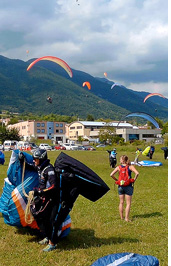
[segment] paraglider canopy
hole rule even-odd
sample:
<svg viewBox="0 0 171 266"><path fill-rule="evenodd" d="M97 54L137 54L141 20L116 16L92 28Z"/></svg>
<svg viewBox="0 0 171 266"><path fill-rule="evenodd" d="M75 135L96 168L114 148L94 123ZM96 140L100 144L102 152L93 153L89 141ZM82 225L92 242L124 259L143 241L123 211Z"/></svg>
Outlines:
<svg viewBox="0 0 171 266"><path fill-rule="evenodd" d="M124 86L118 83L114 83L113 85L112 83L111 89L112 89L116 86L122 87Z"/></svg>
<svg viewBox="0 0 171 266"><path fill-rule="evenodd" d="M87 81L85 83L84 81L82 85L84 86L82 87L87 86L88 90L92 89L91 88L91 84Z"/></svg>
<svg viewBox="0 0 171 266"><path fill-rule="evenodd" d="M119 122L117 126L119 125L121 121L122 121L126 118L129 117L135 117L133 116L137 117L140 117L146 119L152 123L155 127L159 129L160 128L159 125L155 119L150 115L146 113L142 112L133 112L135 113L131 113L127 115L120 121Z"/></svg>
<svg viewBox="0 0 171 266"><path fill-rule="evenodd" d="M93 171L85 165L79 161L62 152L61 152L59 156L57 158L54 165L56 170L57 169L63 169L65 172L65 168L68 172L74 173L74 176L68 177L68 182L70 182L75 183L75 184L79 189L80 194L86 198L94 202L100 198L110 190L109 188L103 180Z"/></svg>
<svg viewBox="0 0 171 266"><path fill-rule="evenodd" d="M145 103L147 99L153 96L159 96L163 98L165 98L162 94L158 93L151 93L147 95L144 99L144 103Z"/></svg>
<svg viewBox="0 0 171 266"><path fill-rule="evenodd" d="M107 73L105 72L104 71L104 76L107 77Z"/></svg>
<svg viewBox="0 0 171 266"><path fill-rule="evenodd" d="M72 79L73 74L71 69L67 63L61 59L53 56L45 56L40 58L39 58L35 60L28 66L27 71L29 71L33 66L34 65L38 62L42 60L48 60L58 64L65 69L65 70Z"/></svg>

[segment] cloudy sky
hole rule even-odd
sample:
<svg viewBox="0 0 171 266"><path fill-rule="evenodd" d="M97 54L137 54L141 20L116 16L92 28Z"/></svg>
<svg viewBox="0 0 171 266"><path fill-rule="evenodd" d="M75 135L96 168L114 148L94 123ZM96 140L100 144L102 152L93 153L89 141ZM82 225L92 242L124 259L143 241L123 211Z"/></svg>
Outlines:
<svg viewBox="0 0 171 266"><path fill-rule="evenodd" d="M48 55L59 57L68 63L71 68L87 72L93 76L104 77L104 72L107 72L108 79L126 86L131 89L138 91L157 92L162 94L167 97L168 95L168 0L28 0L0 0L0 55L13 59L19 59L26 61L30 59Z"/></svg>

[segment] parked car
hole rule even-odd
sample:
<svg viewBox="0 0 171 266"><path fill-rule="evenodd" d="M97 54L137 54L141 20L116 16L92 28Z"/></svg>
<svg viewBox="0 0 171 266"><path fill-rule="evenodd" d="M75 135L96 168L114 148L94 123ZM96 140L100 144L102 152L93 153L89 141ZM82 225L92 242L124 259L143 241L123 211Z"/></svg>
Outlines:
<svg viewBox="0 0 171 266"><path fill-rule="evenodd" d="M25 141L19 141L17 144L17 149L22 150L26 150L30 147L29 142Z"/></svg>
<svg viewBox="0 0 171 266"><path fill-rule="evenodd" d="M63 146L67 149L65 150L78 150L78 146L74 144L69 143L65 143L61 145Z"/></svg>
<svg viewBox="0 0 171 266"><path fill-rule="evenodd" d="M87 150L95 151L96 149L92 146L86 146Z"/></svg>
<svg viewBox="0 0 171 266"><path fill-rule="evenodd" d="M30 149L37 149L38 147L39 146L32 142L30 144L29 142L29 146L32 148Z"/></svg>
<svg viewBox="0 0 171 266"><path fill-rule="evenodd" d="M66 147L65 147L61 145L55 145L54 148L56 150L66 150Z"/></svg>
<svg viewBox="0 0 171 266"><path fill-rule="evenodd" d="M52 148L49 144L43 143L39 145L39 147L40 149L49 150L49 151L53 149Z"/></svg>
<svg viewBox="0 0 171 266"><path fill-rule="evenodd" d="M96 146L97 148L102 147L106 147L106 145L104 144L100 144Z"/></svg>
<svg viewBox="0 0 171 266"><path fill-rule="evenodd" d="M4 150L4 151L8 151L13 150L17 148L18 141L14 140L5 140L3 144Z"/></svg>
<svg viewBox="0 0 171 266"><path fill-rule="evenodd" d="M4 150L3 146L4 145L0 144L0 150Z"/></svg>
<svg viewBox="0 0 171 266"><path fill-rule="evenodd" d="M79 145L78 148L78 150L88 150L86 146L82 145Z"/></svg>

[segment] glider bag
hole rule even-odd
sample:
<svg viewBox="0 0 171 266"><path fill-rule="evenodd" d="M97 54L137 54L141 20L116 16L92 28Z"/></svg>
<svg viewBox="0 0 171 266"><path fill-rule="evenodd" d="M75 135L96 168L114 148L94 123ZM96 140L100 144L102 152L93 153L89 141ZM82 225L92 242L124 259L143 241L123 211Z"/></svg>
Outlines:
<svg viewBox="0 0 171 266"><path fill-rule="evenodd" d="M62 177L62 190L64 194L70 195L71 198L73 193L75 193L73 200L71 199L72 202L74 202L77 196L80 194L86 198L94 202L96 201L109 191L109 187L106 184L98 175L85 165L79 161L62 152L61 152L59 156L57 158L54 165L55 167L56 172L63 172ZM67 194L66 192L67 189Z"/></svg>
<svg viewBox="0 0 171 266"><path fill-rule="evenodd" d="M23 166L21 162L19 161L18 156L19 152L18 150L14 150L11 155L9 166L7 172L7 178L5 178L4 183L3 192L0 198L0 212L2 213L5 223L12 226L23 227L30 227L34 229L39 229L39 228L35 220L29 225L25 220L25 211L27 203L27 199L23 193L23 186L26 193L28 194L34 187L38 187L39 182L38 179L38 175L37 171L31 171L26 168L25 170L24 181L22 185L22 170ZM64 217L61 217L58 227L58 231L56 232L58 237L62 238L68 235L70 231L71 225L71 219L67 212ZM33 163L33 158L30 154L23 152L28 163Z"/></svg>
<svg viewBox="0 0 171 266"><path fill-rule="evenodd" d="M132 253L128 253L124 252L126 253L121 253L111 254L104 257L100 258L94 262L91 266L114 266L118 265L129 266L159 266L159 260L155 257L150 255L146 255L148 256Z"/></svg>
<svg viewBox="0 0 171 266"><path fill-rule="evenodd" d="M23 192L23 187L27 195L31 189L38 186L38 175L37 171L33 171L25 170L24 181L22 185L22 171L23 167L22 163L18 159L19 150L14 150L12 152L7 172L7 178L5 178L4 183L3 192L0 198L0 211L4 218L5 223L13 226L22 227L28 226L32 228L39 228L34 220L30 225L25 222L25 210L27 203L27 199ZM33 163L33 157L29 154L24 152L27 163Z"/></svg>

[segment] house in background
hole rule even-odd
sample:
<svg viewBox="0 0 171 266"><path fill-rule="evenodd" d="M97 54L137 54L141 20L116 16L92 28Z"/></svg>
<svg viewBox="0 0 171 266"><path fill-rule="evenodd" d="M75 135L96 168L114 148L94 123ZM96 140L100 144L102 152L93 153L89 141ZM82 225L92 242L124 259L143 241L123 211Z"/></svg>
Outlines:
<svg viewBox="0 0 171 266"><path fill-rule="evenodd" d="M125 142L135 140L144 140L148 142L156 139L157 138L161 137L161 129L153 129L143 128L136 127L129 123L125 122L120 122L116 121L108 123L104 122L84 121L76 121L66 125L67 129L66 130L66 139L74 141L77 141L79 137L81 137L90 141L97 142L99 141L99 135L100 129L105 127L107 126L114 127L116 130L116 135L120 135L119 136L124 138Z"/></svg>
<svg viewBox="0 0 171 266"><path fill-rule="evenodd" d="M18 129L19 133L19 135L24 139L22 140L27 140L29 141L33 136L33 138L44 139L50 139L54 141L56 143L58 143L58 141L62 142L66 142L65 133L65 122L59 122L39 121L35 121L27 120L29 121L24 121L11 125L8 126L9 129L14 128Z"/></svg>
<svg viewBox="0 0 171 266"><path fill-rule="evenodd" d="M90 142L95 142L95 143L99 142L99 133L101 129L107 126L114 127L117 136L124 138L125 142L129 141L138 140L144 140L148 142L159 139L161 139L161 129L151 129L146 127L142 128L137 127L125 122L120 122L116 121L108 123L104 122L86 121L77 121L67 124L64 122L37 121L31 121L27 120L29 121L24 121L8 126L8 128L16 128L19 130L19 134L24 140L29 141L32 137L40 139L51 139L55 143L62 142L60 143L73 142L77 142L80 137Z"/></svg>

